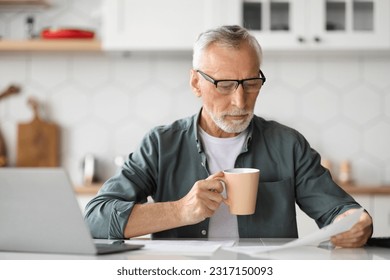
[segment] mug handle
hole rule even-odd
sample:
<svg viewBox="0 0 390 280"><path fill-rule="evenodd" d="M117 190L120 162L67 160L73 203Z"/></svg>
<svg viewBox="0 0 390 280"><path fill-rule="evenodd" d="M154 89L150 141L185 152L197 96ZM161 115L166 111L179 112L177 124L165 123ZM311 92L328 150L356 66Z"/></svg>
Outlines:
<svg viewBox="0 0 390 280"><path fill-rule="evenodd" d="M223 196L223 199L225 200L223 200L225 204L229 205L229 201L227 195L226 182L220 179L219 180L225 192L226 197Z"/></svg>

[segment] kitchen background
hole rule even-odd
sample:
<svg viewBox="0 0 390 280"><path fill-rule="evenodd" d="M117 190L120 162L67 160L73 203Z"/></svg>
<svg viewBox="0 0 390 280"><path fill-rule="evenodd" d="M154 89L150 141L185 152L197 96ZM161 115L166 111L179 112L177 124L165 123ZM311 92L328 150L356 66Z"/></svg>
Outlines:
<svg viewBox="0 0 390 280"><path fill-rule="evenodd" d="M43 117L58 124L61 129L61 165L67 169L75 185L82 184L82 162L86 155L91 154L97 158L97 173L101 181L107 179L118 169L113 160L119 156L124 157L136 148L142 137L152 127L194 114L199 110L200 102L192 93L189 87L189 72L191 68L191 51L114 52L8 52L0 52L0 90L4 89L12 83L19 85L22 90L20 94L8 98L0 102L0 127L7 146L10 167L16 163L17 124L32 120L32 111L27 104L27 97L34 96L41 103ZM269 119L274 119L295 128L304 134L314 148L330 161L336 177L341 161L348 160L351 164L353 177L356 183L371 185L390 185L390 51L348 52L269 52L265 49L262 69L268 79L260 94L255 113ZM0 36L7 39L26 39L26 16L35 16L34 29L36 33L46 26L74 26L94 30L99 38L101 29L100 10L101 1L91 0L76 1L72 0L65 1L57 0L48 8L33 9L24 7L13 9L0 6Z"/></svg>

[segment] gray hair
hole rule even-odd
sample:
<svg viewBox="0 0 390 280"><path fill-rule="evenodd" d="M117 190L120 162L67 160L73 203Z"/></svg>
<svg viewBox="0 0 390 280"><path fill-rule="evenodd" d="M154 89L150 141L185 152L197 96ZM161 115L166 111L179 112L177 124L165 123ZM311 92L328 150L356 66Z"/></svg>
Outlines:
<svg viewBox="0 0 390 280"><path fill-rule="evenodd" d="M204 52L211 44L215 43L221 46L229 48L239 48L241 43L247 41L255 50L258 56L259 64L262 60L262 51L260 45L254 36L249 33L247 29L237 25L232 25L230 26L222 26L215 29L212 29L200 34L197 40L194 45L193 52L193 68L198 69L200 63L201 57Z"/></svg>

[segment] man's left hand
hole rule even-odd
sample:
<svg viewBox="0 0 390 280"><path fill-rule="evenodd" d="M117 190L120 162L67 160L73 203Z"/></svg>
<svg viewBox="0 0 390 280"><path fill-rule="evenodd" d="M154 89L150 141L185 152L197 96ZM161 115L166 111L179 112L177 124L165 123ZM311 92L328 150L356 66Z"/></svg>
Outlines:
<svg viewBox="0 0 390 280"><path fill-rule="evenodd" d="M349 231L344 232L332 237L331 241L335 246L349 248L353 248L360 247L364 246L368 239L372 234L373 229L372 224L373 224L372 219L367 212L363 212L358 221ZM335 218L335 222L356 211L358 209L351 209L339 215Z"/></svg>

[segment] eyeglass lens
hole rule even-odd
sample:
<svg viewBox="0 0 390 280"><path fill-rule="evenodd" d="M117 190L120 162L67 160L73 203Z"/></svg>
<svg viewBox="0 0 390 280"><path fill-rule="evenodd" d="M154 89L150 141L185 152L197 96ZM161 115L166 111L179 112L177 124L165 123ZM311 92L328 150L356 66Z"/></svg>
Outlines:
<svg viewBox="0 0 390 280"><path fill-rule="evenodd" d="M238 87L240 82L236 81L218 81L217 85L216 86L217 90L221 93L226 94L234 92ZM260 79L253 79L249 80L245 80L241 82L244 90L249 93L257 93L260 89L263 83L264 82Z"/></svg>

